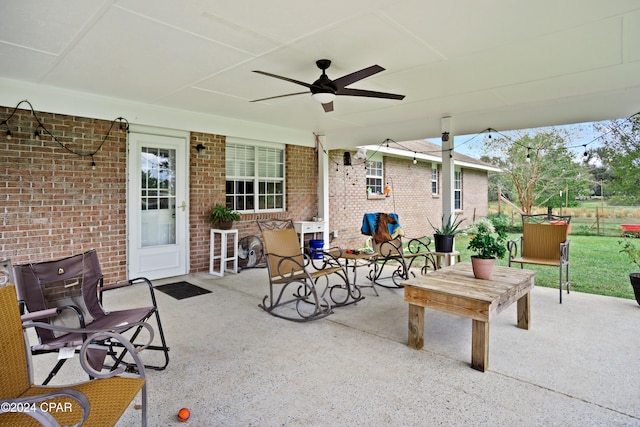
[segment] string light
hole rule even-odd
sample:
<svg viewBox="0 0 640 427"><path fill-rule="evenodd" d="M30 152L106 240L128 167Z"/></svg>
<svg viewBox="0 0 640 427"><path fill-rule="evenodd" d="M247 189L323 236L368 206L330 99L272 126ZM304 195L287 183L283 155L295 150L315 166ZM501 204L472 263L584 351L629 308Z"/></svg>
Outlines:
<svg viewBox="0 0 640 427"><path fill-rule="evenodd" d="M9 116L9 117L4 120L0 124L6 126L6 139L10 141L12 135L8 125L9 121L15 114L22 104L26 103L29 107L33 116L37 123L37 127L34 131L33 136L34 140L40 140L43 135L46 134L50 136L54 142L67 151L81 157L91 157L91 166L95 171L96 165L94 155L98 153L102 148L110 134L115 123L119 122L119 129L129 132L129 121L121 116L111 121L109 129L99 145L94 151L88 152L84 152L72 149L62 142L48 129L46 127L36 112L32 104L27 100L23 100L18 103Z"/></svg>
<svg viewBox="0 0 640 427"><path fill-rule="evenodd" d="M5 120L0 124L6 126L7 129L5 133L6 137L7 140L11 140L12 134L9 128L9 126L7 120Z"/></svg>
<svg viewBox="0 0 640 427"><path fill-rule="evenodd" d="M413 163L414 165L417 164L416 154L414 151Z"/></svg>
<svg viewBox="0 0 640 427"><path fill-rule="evenodd" d="M529 163L530 163L531 160L530 155L530 147L527 147L527 151L526 162Z"/></svg>

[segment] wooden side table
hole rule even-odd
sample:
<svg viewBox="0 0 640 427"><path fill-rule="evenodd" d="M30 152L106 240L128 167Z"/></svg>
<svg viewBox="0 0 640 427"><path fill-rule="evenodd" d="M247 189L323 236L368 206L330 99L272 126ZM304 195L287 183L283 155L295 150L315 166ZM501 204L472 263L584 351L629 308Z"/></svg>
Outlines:
<svg viewBox="0 0 640 427"><path fill-rule="evenodd" d="M436 251L431 252L436 258L436 268L438 269L452 265L452 259L455 259L457 263L461 263L461 256L459 251L455 251L449 252L434 252Z"/></svg>
<svg viewBox="0 0 640 427"><path fill-rule="evenodd" d="M210 267L209 274L223 277L225 271L233 273L237 273L238 269L238 259L237 255L238 249L238 230L236 229L223 230L219 229L211 229L210 236ZM232 254L227 254L229 238L230 236L233 244L233 250ZM220 254L216 256L216 236L219 235L220 246L219 250ZM219 268L215 269L215 261L219 259ZM232 262L232 268L227 268L228 262Z"/></svg>
<svg viewBox="0 0 640 427"><path fill-rule="evenodd" d="M304 249L305 234L312 234L313 238L315 238L317 232L324 236L326 226L326 222L316 221L299 221L294 223L294 227L296 231L300 236L300 247Z"/></svg>
<svg viewBox="0 0 640 427"><path fill-rule="evenodd" d="M512 304L517 302L517 327L528 330L530 322L530 292L534 285L535 271L508 267L496 266L492 280L476 279L473 274L471 264L466 262L447 267L404 281L404 299L409 305L408 332L408 346L418 350L424 347L424 309L429 308L472 319L471 368L484 372L489 367L489 328L490 320Z"/></svg>

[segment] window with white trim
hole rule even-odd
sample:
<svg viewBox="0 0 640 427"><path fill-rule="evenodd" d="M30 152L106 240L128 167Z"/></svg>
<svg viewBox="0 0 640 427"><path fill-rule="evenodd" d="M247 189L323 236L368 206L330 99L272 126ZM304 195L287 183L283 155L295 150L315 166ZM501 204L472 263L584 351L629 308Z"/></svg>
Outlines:
<svg viewBox="0 0 640 427"><path fill-rule="evenodd" d="M454 210L462 210L462 173L460 169L456 168L454 172Z"/></svg>
<svg viewBox="0 0 640 427"><path fill-rule="evenodd" d="M366 164L366 188L368 194L383 194L384 183L383 164L382 160L368 160Z"/></svg>
<svg viewBox="0 0 640 427"><path fill-rule="evenodd" d="M238 211L248 213L252 212L281 211L285 210L285 165L284 146L275 144L248 144L232 142L227 142L226 147L226 206Z"/></svg>
<svg viewBox="0 0 640 427"><path fill-rule="evenodd" d="M437 163L432 163L432 170L431 183L432 195L437 195L439 186L438 185L438 167Z"/></svg>

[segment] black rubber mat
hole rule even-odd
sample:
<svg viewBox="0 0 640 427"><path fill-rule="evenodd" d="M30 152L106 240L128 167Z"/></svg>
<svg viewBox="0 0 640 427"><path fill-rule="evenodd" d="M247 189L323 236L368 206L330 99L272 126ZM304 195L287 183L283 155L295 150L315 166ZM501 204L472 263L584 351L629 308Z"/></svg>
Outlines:
<svg viewBox="0 0 640 427"><path fill-rule="evenodd" d="M196 296L206 294L212 292L208 290L184 281L172 283L156 286L154 288L174 298L179 300Z"/></svg>

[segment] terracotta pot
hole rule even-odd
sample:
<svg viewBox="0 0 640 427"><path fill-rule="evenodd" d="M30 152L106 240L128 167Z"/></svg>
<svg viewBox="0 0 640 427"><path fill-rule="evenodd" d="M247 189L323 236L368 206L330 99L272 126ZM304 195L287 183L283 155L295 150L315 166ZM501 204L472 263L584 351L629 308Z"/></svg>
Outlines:
<svg viewBox="0 0 640 427"><path fill-rule="evenodd" d="M494 270L496 259L494 258L487 259L474 256L471 256L472 269L474 274L475 278L487 280L491 279Z"/></svg>

